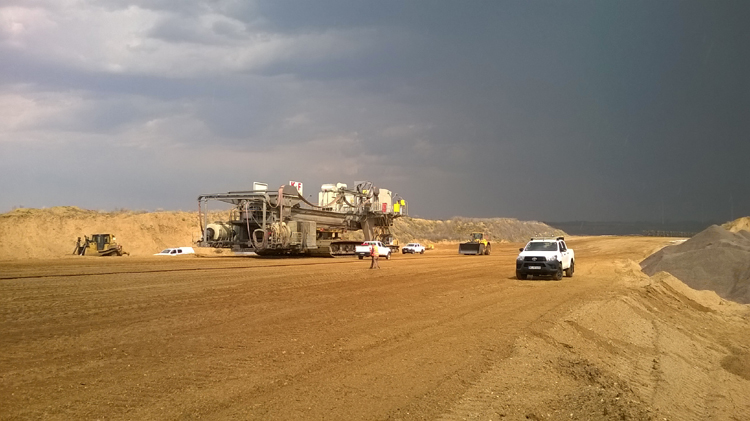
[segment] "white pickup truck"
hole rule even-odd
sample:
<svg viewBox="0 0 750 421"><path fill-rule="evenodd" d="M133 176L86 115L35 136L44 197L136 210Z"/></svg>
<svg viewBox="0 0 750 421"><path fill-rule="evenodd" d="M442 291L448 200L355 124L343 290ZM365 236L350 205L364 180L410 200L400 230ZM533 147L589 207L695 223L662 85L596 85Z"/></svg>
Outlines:
<svg viewBox="0 0 750 421"><path fill-rule="evenodd" d="M527 275L551 276L556 280L561 280L564 272L565 276L572 277L574 272L575 260L574 251L568 248L562 236L555 238L532 238L525 247L519 249L520 253L517 258L516 263L516 277L520 280L527 279Z"/></svg>
<svg viewBox="0 0 750 421"><path fill-rule="evenodd" d="M418 253L423 254L425 250L425 247L419 243L408 243L407 245L402 248L402 254L404 254L409 253L414 254Z"/></svg>
<svg viewBox="0 0 750 421"><path fill-rule="evenodd" d="M376 245L377 247L379 257L384 257L389 260L391 256L391 249L380 241L366 241L361 244L355 247L355 253L359 259L363 259L365 257L370 257L370 249L371 245Z"/></svg>

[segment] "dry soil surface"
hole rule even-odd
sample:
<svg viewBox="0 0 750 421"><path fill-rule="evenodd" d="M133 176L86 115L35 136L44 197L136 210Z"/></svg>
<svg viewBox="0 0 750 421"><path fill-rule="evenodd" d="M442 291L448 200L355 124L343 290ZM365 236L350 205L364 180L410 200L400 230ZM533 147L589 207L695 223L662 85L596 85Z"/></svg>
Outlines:
<svg viewBox="0 0 750 421"><path fill-rule="evenodd" d="M638 262L671 241L667 238L569 238L577 257L575 276L558 281L542 280L518 281L513 278L518 244L496 245L491 256L459 256L456 245L443 245L422 255L397 255L381 262L381 270L367 270L368 262L350 258L275 259L214 257L78 257L0 262L0 420L140 419L362 419L519 420L564 419L745 420L750 412L750 320L748 306L727 302L710 292L696 292L663 272L650 278L639 271Z"/></svg>

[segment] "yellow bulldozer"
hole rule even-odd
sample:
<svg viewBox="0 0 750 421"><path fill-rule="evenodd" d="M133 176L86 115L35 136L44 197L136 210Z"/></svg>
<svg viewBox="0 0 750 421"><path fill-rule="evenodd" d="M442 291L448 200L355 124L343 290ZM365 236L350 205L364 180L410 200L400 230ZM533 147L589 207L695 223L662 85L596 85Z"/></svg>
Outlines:
<svg viewBox="0 0 750 421"><path fill-rule="evenodd" d="M130 254L123 250L122 246L118 244L114 235L112 234L93 234L90 239L88 236L84 236L84 241L79 236L73 254L83 256L87 254L89 255L102 256L119 256Z"/></svg>
<svg viewBox="0 0 750 421"><path fill-rule="evenodd" d="M489 240L489 236L480 232L471 233L470 240L467 242L459 244L459 254L466 255L489 255L491 252L491 244Z"/></svg>

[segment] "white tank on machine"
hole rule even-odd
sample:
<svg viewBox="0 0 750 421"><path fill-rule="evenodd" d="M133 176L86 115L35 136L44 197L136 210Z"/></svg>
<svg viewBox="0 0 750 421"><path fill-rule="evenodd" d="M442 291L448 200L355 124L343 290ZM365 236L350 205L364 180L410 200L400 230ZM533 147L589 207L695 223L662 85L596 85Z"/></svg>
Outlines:
<svg viewBox="0 0 750 421"><path fill-rule="evenodd" d="M328 183L330 184L323 184L319 193L318 206L325 207L332 207L331 202L337 197L336 190L336 185Z"/></svg>
<svg viewBox="0 0 750 421"><path fill-rule="evenodd" d="M319 194L318 206L331 208L335 211L340 212L348 210L349 206L344 203L338 203L330 204L338 197L340 189L347 189L347 184L343 183L328 183L322 185ZM353 204L354 198L353 194L345 194L346 200Z"/></svg>

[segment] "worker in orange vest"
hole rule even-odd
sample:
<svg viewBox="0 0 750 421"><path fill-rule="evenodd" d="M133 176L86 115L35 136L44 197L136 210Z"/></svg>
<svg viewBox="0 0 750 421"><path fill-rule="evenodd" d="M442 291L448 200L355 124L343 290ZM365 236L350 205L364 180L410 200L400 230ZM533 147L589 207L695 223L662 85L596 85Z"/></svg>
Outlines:
<svg viewBox="0 0 750 421"><path fill-rule="evenodd" d="M370 269L380 269L378 261L379 257L379 252L378 247L376 243L371 243L370 246L370 252L372 260L371 261L371 265Z"/></svg>

